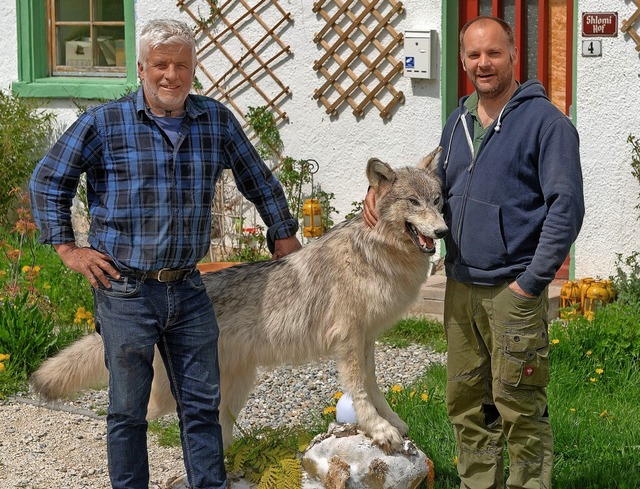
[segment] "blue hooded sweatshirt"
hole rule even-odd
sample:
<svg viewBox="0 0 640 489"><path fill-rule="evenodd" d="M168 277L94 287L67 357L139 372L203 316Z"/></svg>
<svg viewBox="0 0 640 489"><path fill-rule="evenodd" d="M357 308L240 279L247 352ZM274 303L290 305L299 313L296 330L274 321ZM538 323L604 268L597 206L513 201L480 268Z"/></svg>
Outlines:
<svg viewBox="0 0 640 489"><path fill-rule="evenodd" d="M538 296L552 280L566 257L581 227L584 214L583 184L579 153L579 140L577 132L570 120L549 101L540 82L532 80L521 85L489 128L476 154L473 149L473 119L464 104L468 97L463 97L458 108L449 117L442 134L443 156L440 169L445 198L445 218L450 231L445 239L446 247L445 269L448 277L470 284L495 285L516 280L522 290Z"/></svg>

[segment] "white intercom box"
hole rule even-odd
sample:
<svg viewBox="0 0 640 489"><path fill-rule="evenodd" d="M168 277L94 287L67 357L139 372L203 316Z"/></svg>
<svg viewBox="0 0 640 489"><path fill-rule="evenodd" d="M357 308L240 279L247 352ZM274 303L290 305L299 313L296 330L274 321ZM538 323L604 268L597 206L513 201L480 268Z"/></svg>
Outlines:
<svg viewBox="0 0 640 489"><path fill-rule="evenodd" d="M435 52L437 44L435 30L429 30L419 31L405 31L404 36L404 76L415 78L435 78L436 73L435 58L436 60Z"/></svg>

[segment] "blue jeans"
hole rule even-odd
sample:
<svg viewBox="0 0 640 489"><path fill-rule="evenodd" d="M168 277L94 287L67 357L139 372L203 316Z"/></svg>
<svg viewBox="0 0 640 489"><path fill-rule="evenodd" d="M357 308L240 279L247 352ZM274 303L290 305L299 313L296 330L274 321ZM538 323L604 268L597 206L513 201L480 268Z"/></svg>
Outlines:
<svg viewBox="0 0 640 489"><path fill-rule="evenodd" d="M100 288L94 291L96 327L101 334L105 347L106 365L110 372L107 423L107 446L109 472L113 489L148 489L149 475L146 434L147 430L146 416L153 375L154 346L158 346L166 368L177 407L185 467L190 486L194 489L226 488L221 428L219 422L220 380L217 351L218 327L211 302L197 270L183 280L164 284L154 280L142 281L129 277L111 281L111 289Z"/></svg>

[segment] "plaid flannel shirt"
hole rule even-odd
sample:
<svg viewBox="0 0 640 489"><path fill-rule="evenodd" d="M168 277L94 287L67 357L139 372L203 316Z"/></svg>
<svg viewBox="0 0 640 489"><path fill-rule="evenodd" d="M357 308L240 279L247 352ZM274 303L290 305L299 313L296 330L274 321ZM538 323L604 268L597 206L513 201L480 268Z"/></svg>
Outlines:
<svg viewBox="0 0 640 489"><path fill-rule="evenodd" d="M145 271L165 268L184 268L195 266L206 254L210 245L211 207L215 185L223 169L231 169L239 189L246 198L254 204L268 228L267 237L272 250L274 240L295 235L299 224L291 216L281 185L261 159L231 112L218 102L206 97L189 95L186 101L186 112L175 147L146 112L142 89L121 99L91 108L70 127L37 165L29 184L34 218L40 230L40 241L54 245L75 241L71 220L71 205L81 173L86 172L88 201L91 215L89 242L92 247L108 255L119 268Z"/></svg>

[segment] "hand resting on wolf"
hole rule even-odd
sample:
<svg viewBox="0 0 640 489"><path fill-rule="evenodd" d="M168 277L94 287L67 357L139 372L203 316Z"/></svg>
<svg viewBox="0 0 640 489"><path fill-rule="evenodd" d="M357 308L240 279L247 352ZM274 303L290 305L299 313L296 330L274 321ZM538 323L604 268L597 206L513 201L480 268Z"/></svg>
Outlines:
<svg viewBox="0 0 640 489"><path fill-rule="evenodd" d="M431 268L430 256L435 252L434 240L444 237L448 230L442 216L441 184L437 176L439 147L414 167L395 169L374 157L368 162L367 177L377 196L376 205L379 221L375 228L368 227L360 217L340 223L323 236L294 253L277 260L244 264L204 275L203 280L214 307L219 326L219 358L221 381L220 419L226 448L232 443L233 424L253 388L258 367L273 367L283 364L298 364L329 357L335 358L342 385L351 395L358 425L377 444L389 454L400 449L408 427L388 405L375 380L374 341L381 333L390 328L413 303ZM48 399L57 399L106 382L109 374L105 367L102 342L97 333L82 338L42 364L32 377L33 390ZM154 378L147 416L152 419L175 411L175 403L160 355L155 355Z"/></svg>

